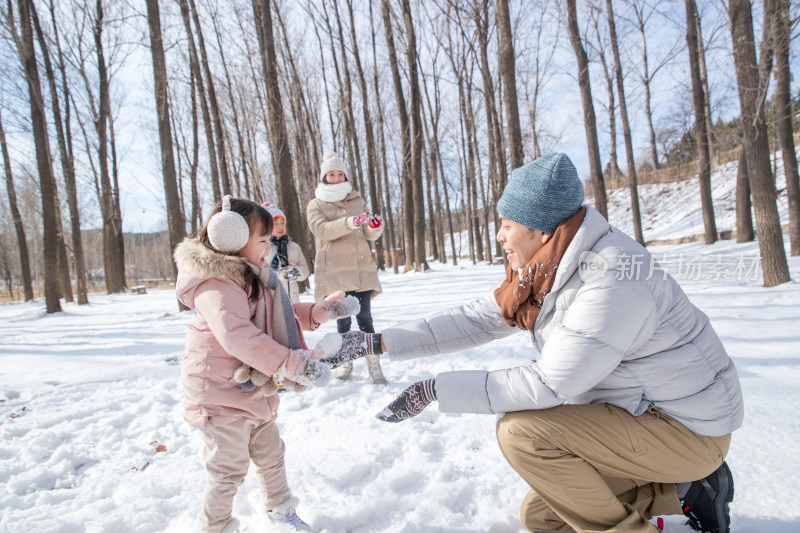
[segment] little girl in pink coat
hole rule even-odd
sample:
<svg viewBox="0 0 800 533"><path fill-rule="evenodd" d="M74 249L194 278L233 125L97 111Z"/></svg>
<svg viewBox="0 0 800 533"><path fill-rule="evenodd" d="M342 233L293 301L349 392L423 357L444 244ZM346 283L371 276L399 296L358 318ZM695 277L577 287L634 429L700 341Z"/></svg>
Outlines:
<svg viewBox="0 0 800 533"><path fill-rule="evenodd" d="M174 256L178 269L176 291L180 302L197 312L188 325L185 356L182 361L185 419L200 431L205 447L203 455L208 476L197 527L205 533L226 533L238 530L238 521L231 516L233 499L248 470L251 459L255 464L264 504L273 527L278 531L314 531L294 512L299 500L293 496L288 484L284 463L284 445L275 422L279 403L278 387L291 384L297 391L312 385L324 385L330 379L330 368L318 360L325 353L321 350L308 350L301 329L313 330L326 320L352 314L354 308L341 292L321 302L292 304L277 276L262 260L270 251L269 237L272 229L272 217L259 204L226 196L213 210L208 220L196 237L187 238L176 248Z"/></svg>

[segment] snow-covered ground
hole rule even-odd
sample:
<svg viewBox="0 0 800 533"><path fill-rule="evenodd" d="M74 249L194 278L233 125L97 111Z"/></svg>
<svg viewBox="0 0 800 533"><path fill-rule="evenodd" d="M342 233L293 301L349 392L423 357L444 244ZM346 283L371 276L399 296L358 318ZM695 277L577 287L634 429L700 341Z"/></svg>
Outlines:
<svg viewBox="0 0 800 533"><path fill-rule="evenodd" d="M173 291L150 291L145 295L92 295L90 305L64 304L64 312L46 316L43 301L0 305L0 532L188 532L196 514L205 480L197 433L183 421L179 364L189 312L179 313ZM398 424L382 423L373 417L408 384L451 369L494 369L524 364L533 357L528 337L521 333L480 348L454 354L399 363L383 362L389 385L371 385L363 361L356 362L353 379L298 393L283 393L278 423L287 446L287 466L291 488L301 500L299 514L323 532L402 532L406 533L521 532L517 508L528 487L504 461L494 439L494 416L446 415L431 407L414 419ZM790 258L792 282L764 289L757 264L758 244L721 241L709 247L699 243L651 248L677 277L693 302L709 315L738 368L745 395L745 426L735 433L728 461L735 475L736 493L732 508L733 532L787 533L800 531L800 494L793 486L800 473L800 419L793 413L800 396L800 257ZM456 304L494 289L503 277L501 265L472 265L462 260L457 267L432 263L432 272L401 275L381 273L384 293L372 302L376 330ZM660 203L661 218L644 207L646 239L671 237L703 232L697 197L687 185L685 194L641 194ZM256 504L259 487L251 474L235 499L234 512L251 531L266 531L266 517ZM611 194L612 221L627 231L622 203ZM336 327L329 323L306 337L311 345ZM716 198L720 230L734 225L723 221L725 202ZM678 531L690 531L677 516L667 520Z"/></svg>

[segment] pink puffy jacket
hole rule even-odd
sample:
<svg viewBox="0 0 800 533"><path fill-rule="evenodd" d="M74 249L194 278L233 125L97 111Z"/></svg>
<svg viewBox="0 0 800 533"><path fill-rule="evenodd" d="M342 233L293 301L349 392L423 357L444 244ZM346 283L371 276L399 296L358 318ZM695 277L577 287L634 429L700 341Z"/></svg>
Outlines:
<svg viewBox="0 0 800 533"><path fill-rule="evenodd" d="M185 354L182 363L182 383L184 390L185 420L195 427L204 427L209 423L220 426L242 417L270 420L276 417L279 403L278 395L267 396L261 387L246 394L233 379L234 372L243 362L269 376L276 374L284 364L287 377L291 377L302 368L303 362L297 353L273 340L270 335L271 301L269 293L265 291L267 334L263 333L252 321L255 315L257 302L248 300L243 275L247 266L244 258L217 253L203 246L197 239L187 238L176 248L174 256L179 271L176 286L177 299L197 312L188 325ZM299 329L315 329L311 314L312 303L296 303L294 307ZM300 339L302 348L307 348L301 330Z"/></svg>

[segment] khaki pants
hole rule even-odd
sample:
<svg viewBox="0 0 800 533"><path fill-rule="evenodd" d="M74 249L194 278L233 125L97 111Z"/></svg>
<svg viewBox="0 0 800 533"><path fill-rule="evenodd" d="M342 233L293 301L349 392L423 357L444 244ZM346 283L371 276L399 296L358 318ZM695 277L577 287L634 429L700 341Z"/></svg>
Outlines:
<svg viewBox="0 0 800 533"><path fill-rule="evenodd" d="M697 435L675 420L652 407L640 416L634 417L624 410L607 404L565 405L549 409L508 413L499 420L497 427L498 442L507 461L522 476L532 489L524 499L521 508L521 519L527 530L544 533L597 532L652 533L659 530L648 521L653 516L682 513L674 483L701 480L719 467L728 451L731 436L711 437Z"/></svg>
<svg viewBox="0 0 800 533"><path fill-rule="evenodd" d="M288 486L284 462L284 453L285 447L274 421L266 421L249 418L241 418L222 426L214 426L209 423L207 427L199 430L205 445L203 456L208 475L199 519L203 533L219 533L230 520L233 500L248 471L250 460L256 465L259 485L267 508L272 508L291 498L291 492Z"/></svg>

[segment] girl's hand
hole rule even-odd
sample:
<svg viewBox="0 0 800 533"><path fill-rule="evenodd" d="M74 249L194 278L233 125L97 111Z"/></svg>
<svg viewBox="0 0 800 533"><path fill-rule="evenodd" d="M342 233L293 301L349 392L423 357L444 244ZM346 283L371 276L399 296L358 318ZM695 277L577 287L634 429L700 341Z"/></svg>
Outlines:
<svg viewBox="0 0 800 533"><path fill-rule="evenodd" d="M324 385L330 381L331 375L331 368L326 364L316 359L306 359L302 370L290 379L303 386ZM320 352L320 350L314 350L311 352Z"/></svg>
<svg viewBox="0 0 800 533"><path fill-rule="evenodd" d="M352 229L356 229L366 222L370 220L371 216L369 212L365 212L357 216L349 217L347 220L348 224Z"/></svg>
<svg viewBox="0 0 800 533"><path fill-rule="evenodd" d="M369 227L373 229L379 229L382 227L383 223L382 218L380 214L372 214L368 223Z"/></svg>
<svg viewBox="0 0 800 533"><path fill-rule="evenodd" d="M346 294L342 291L337 291L327 297L321 302L314 305L311 312L313 321L319 324L331 320L355 315L360 311L360 305L358 299L352 296Z"/></svg>

